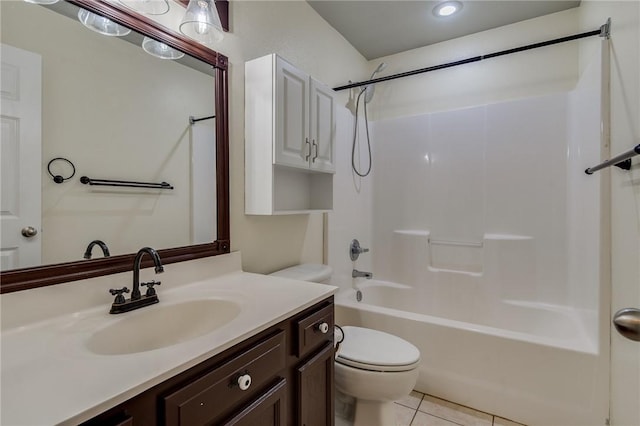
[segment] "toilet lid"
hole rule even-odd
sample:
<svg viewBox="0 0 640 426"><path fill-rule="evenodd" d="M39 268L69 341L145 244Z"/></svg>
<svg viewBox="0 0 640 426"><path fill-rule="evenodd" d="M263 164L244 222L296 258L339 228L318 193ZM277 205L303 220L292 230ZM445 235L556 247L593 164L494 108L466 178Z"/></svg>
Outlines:
<svg viewBox="0 0 640 426"><path fill-rule="evenodd" d="M396 336L381 331L351 326L343 326L344 339L340 346L335 360L344 365L372 371L405 371L413 369L420 363L420 352L414 345Z"/></svg>

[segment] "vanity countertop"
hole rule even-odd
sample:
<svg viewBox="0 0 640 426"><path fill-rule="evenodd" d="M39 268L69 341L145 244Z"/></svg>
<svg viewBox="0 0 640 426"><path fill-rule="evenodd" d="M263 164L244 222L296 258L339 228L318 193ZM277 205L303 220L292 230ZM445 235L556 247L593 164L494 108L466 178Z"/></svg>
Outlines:
<svg viewBox="0 0 640 426"><path fill-rule="evenodd" d="M177 286L157 289L161 303L125 314L113 315L108 314L110 302L78 311L61 313L56 316L3 329L1 343L2 356L1 373L1 423L8 425L29 425L78 424L215 355L332 295L337 291L336 287L243 272L237 270ZM223 299L232 301L240 305L240 312L234 319L211 332L181 343L149 351L119 355L101 355L93 353L87 346L88 340L95 332L125 319L129 315L146 310L157 309L186 301L203 299ZM239 261L231 254L232 261L239 266ZM3 295L3 308L6 302L9 295Z"/></svg>

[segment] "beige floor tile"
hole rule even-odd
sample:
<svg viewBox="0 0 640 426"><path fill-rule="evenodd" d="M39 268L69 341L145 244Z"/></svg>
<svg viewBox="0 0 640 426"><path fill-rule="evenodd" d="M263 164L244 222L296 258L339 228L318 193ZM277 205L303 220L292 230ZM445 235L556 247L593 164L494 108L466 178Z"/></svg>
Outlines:
<svg viewBox="0 0 640 426"><path fill-rule="evenodd" d="M425 395L418 409L423 412L457 423L464 426L492 426L493 416L489 414L478 411L443 400Z"/></svg>
<svg viewBox="0 0 640 426"><path fill-rule="evenodd" d="M403 405L410 408L417 409L419 406L421 402L424 395L424 394L421 393L416 391L412 391L411 394L401 400L396 401L396 403Z"/></svg>
<svg viewBox="0 0 640 426"><path fill-rule="evenodd" d="M415 416L410 426L459 426L458 424L449 421L423 412L418 411Z"/></svg>
<svg viewBox="0 0 640 426"><path fill-rule="evenodd" d="M394 404L396 416L396 426L410 426L413 418L416 412L416 410L404 406L399 404Z"/></svg>
<svg viewBox="0 0 640 426"><path fill-rule="evenodd" d="M496 426L525 426L520 423L519 423L506 419L495 416L493 425Z"/></svg>

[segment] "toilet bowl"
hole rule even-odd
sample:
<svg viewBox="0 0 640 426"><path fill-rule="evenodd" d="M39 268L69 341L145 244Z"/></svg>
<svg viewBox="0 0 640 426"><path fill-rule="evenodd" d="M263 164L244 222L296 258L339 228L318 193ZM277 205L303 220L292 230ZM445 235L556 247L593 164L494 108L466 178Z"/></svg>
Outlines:
<svg viewBox="0 0 640 426"><path fill-rule="evenodd" d="M418 376L418 368L420 361L420 352L414 345L396 336L384 332L360 327L343 326L344 339L337 351L335 362L335 385L337 390L356 399L354 426L385 426L395 424L395 412L393 402L409 395L416 383Z"/></svg>
<svg viewBox="0 0 640 426"><path fill-rule="evenodd" d="M403 339L388 333L361 327L342 326L344 338L338 348L335 359L335 387L338 392L355 399L354 426L387 426L395 424L395 412L393 402L409 395L417 382L420 359L420 352L415 346ZM331 268L325 265L303 264L275 272L271 275L313 282L328 282L332 272Z"/></svg>

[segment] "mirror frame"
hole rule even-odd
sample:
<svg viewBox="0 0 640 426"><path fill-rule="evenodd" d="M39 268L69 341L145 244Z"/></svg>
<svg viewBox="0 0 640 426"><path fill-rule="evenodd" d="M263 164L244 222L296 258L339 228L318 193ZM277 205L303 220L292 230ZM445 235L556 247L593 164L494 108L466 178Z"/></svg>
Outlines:
<svg viewBox="0 0 640 426"><path fill-rule="evenodd" d="M228 58L174 31L159 24L147 17L114 3L108 3L103 0L64 0L70 3L106 17L133 30L161 41L212 66L215 72L216 162L217 239L210 243L158 250L164 264L184 261L223 254L230 252L229 173L228 89ZM91 278L132 270L135 253L117 256L10 270L1 273L0 293L7 293ZM143 268L153 265L148 256L143 263Z"/></svg>

